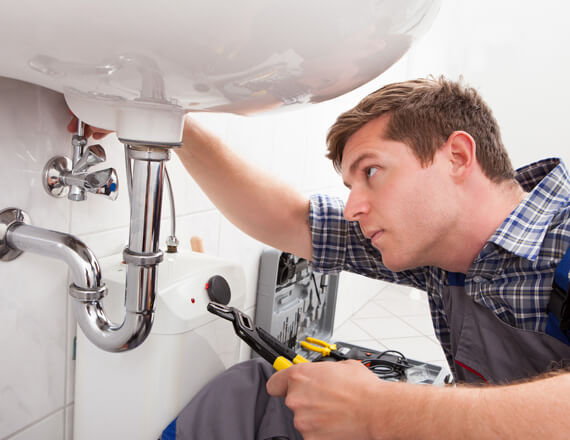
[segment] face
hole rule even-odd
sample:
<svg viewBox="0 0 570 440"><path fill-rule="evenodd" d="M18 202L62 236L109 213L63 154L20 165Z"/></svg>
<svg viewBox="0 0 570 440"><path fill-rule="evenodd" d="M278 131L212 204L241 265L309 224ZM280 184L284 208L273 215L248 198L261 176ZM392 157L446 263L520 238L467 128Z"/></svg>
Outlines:
<svg viewBox="0 0 570 440"><path fill-rule="evenodd" d="M345 185L351 190L343 215L349 220L359 222L362 232L382 254L384 263L392 272L427 265L438 265L438 259L444 254L449 231L457 217L453 209L453 184L448 172L450 165L443 150L438 151L431 166L423 167L410 148L405 143L383 139L388 117L383 116L369 122L351 136L345 146L342 162L342 174Z"/></svg>

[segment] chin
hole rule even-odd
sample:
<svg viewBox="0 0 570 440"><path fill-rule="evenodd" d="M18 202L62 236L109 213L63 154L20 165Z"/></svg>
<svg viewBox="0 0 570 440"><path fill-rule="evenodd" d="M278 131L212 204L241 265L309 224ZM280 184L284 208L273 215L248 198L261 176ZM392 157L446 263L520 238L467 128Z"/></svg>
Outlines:
<svg viewBox="0 0 570 440"><path fill-rule="evenodd" d="M383 263L390 271L395 272L400 272L406 270L413 269L419 267L418 265L414 265L409 262L403 261L395 261L389 258L386 258L383 254Z"/></svg>

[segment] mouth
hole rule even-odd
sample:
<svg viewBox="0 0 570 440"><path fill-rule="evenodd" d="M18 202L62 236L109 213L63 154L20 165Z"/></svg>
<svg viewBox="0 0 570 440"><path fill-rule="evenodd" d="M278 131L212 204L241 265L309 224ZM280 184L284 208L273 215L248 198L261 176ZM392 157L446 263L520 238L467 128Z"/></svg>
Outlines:
<svg viewBox="0 0 570 440"><path fill-rule="evenodd" d="M374 231L370 232L367 236L370 240L372 242L373 242L379 238L384 234L384 229L380 229L382 230Z"/></svg>

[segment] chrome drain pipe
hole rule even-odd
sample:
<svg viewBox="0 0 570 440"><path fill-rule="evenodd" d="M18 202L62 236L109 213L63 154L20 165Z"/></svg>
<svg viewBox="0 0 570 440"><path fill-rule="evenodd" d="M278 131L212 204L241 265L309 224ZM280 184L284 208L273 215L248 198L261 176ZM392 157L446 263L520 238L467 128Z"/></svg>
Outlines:
<svg viewBox="0 0 570 440"><path fill-rule="evenodd" d="M6 232L6 243L12 249L24 252L30 252L64 261L70 268L73 286L79 289L91 292L92 296L102 296L106 295L106 289L101 281L101 271L98 261L92 251L81 241L72 235L33 226L24 222L24 216L20 220L9 226Z"/></svg>
<svg viewBox="0 0 570 440"><path fill-rule="evenodd" d="M170 159L170 148L128 144L127 148L127 160L132 161L131 172L130 193L131 197L129 243L122 255L127 266L125 293L125 322L118 328L114 328L102 319L103 309L99 303L79 300L74 303L74 311L80 326L89 340L106 351L122 351L134 348L142 343L150 332L153 322L157 284L158 264L164 259L159 247L160 221L164 179L165 161Z"/></svg>
<svg viewBox="0 0 570 440"><path fill-rule="evenodd" d="M160 221L164 179L165 163L170 157L170 146L134 145L129 141L127 157L132 161L132 177L129 243L123 254L127 269L125 292L125 318L121 324L112 323L106 316L101 301L108 291L102 281L100 265L92 251L82 242L72 235L31 226L27 214L20 209L11 208L0 211L0 260L9 261L18 257L23 251L27 251L62 260L70 267L73 283L68 291L74 300L73 309L79 325L88 339L98 347L106 351L119 352L135 348L145 340L152 327L154 315L158 264L164 259L159 247Z"/></svg>

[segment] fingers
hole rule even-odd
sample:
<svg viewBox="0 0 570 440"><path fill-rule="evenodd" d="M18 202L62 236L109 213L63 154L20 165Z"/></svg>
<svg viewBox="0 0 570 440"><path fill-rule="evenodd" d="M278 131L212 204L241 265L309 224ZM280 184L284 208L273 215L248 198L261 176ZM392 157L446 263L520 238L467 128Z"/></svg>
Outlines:
<svg viewBox="0 0 570 440"><path fill-rule="evenodd" d="M67 131L73 133L77 132L77 128L78 120L75 116L72 116L72 118L68 124L67 127Z"/></svg>
<svg viewBox="0 0 570 440"><path fill-rule="evenodd" d="M282 397L286 396L288 388L288 383L290 371L293 367L290 367L275 373L272 375L266 384L267 391L270 395L278 397Z"/></svg>
<svg viewBox="0 0 570 440"><path fill-rule="evenodd" d="M103 138L108 134L106 133L96 132L98 133L93 133L93 135L92 136L94 140L98 140Z"/></svg>
<svg viewBox="0 0 570 440"><path fill-rule="evenodd" d="M369 405L375 396L376 387L380 380L361 363L350 359L351 361L306 363L298 364L276 373L268 380L266 387L269 394L274 396L285 397L285 405L290 408L294 415L294 424L305 439L326 439L367 438Z"/></svg>
<svg viewBox="0 0 570 440"><path fill-rule="evenodd" d="M92 127L90 125L84 124L84 136L88 138L91 137L95 138L96 140L95 135L98 134L96 130Z"/></svg>
<svg viewBox="0 0 570 440"><path fill-rule="evenodd" d="M95 141L103 138L113 131L107 130L90 126L86 124L84 126L84 136L87 138L92 137ZM78 118L68 109L69 112L72 116L72 118L66 127L69 132L73 133L77 133L78 129Z"/></svg>

